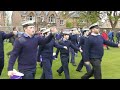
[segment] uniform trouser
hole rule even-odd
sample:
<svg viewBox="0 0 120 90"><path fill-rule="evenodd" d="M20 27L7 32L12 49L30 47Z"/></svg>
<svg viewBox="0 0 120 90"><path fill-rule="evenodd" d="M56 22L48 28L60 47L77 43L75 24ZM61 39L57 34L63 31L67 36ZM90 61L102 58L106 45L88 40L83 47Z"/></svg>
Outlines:
<svg viewBox="0 0 120 90"><path fill-rule="evenodd" d="M1 76L3 68L4 68L4 58L0 58L0 76Z"/></svg>
<svg viewBox="0 0 120 90"><path fill-rule="evenodd" d="M88 73L89 72L91 71L91 66L90 65L85 63L83 59L82 59L79 64L77 68L77 70L81 71L80 70L84 67L82 66L85 66Z"/></svg>
<svg viewBox="0 0 120 90"><path fill-rule="evenodd" d="M25 75L21 78L24 79L35 79L36 69L37 68L32 68L34 69L30 69L20 70L18 71L24 74Z"/></svg>
<svg viewBox="0 0 120 90"><path fill-rule="evenodd" d="M90 59L90 62L93 67L93 69L88 73L86 73L83 77L82 75L82 79L89 79L93 74L94 76L94 78L97 79L101 79L102 78L101 69L101 60L99 59Z"/></svg>
<svg viewBox="0 0 120 90"><path fill-rule="evenodd" d="M61 61L62 65L58 70L57 69L58 73L62 73L64 70L65 77L66 79L70 79L69 70L68 66L69 60L69 56L61 56Z"/></svg>
<svg viewBox="0 0 120 90"><path fill-rule="evenodd" d="M52 62L53 60L48 58L44 58L42 62L43 72L41 76L41 79L53 79L52 71L51 66L52 68Z"/></svg>
<svg viewBox="0 0 120 90"><path fill-rule="evenodd" d="M73 48L70 48L70 50L71 56L70 54L71 58L71 63L75 63L75 52Z"/></svg>

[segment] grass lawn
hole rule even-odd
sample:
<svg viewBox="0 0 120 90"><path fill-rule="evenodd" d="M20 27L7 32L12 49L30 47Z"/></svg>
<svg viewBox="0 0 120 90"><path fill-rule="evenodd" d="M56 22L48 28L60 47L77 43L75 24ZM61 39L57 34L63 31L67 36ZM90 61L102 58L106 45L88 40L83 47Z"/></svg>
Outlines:
<svg viewBox="0 0 120 90"><path fill-rule="evenodd" d="M106 50L105 48L104 52L104 56L103 57L101 67L102 65L102 78L105 79L120 79L120 48L111 48L110 46L110 50ZM8 61L9 59L6 54L8 52L11 50L12 50L12 46L11 43L7 43L5 42L4 48L5 54L4 52L5 56L5 63L1 78L2 79L9 79L8 75L7 77L7 73ZM85 67L83 67L82 72L77 72L76 70L77 66L72 66L71 62L70 64L69 62L70 78L73 79L80 79L81 76L85 73L86 73L86 71ZM58 76L58 73L55 71L61 66L61 62L59 56L58 59L54 60L53 63L52 69L53 73L53 78L56 79L62 79L66 78L64 77L64 73L62 73L62 76ZM36 77L34 78L39 79L42 73L42 69L40 67L38 62L37 66ZM79 64L81 57L80 53L77 54L79 55L75 58L77 65ZM17 62L14 66L15 69L17 69ZM93 79L93 77L90 78Z"/></svg>

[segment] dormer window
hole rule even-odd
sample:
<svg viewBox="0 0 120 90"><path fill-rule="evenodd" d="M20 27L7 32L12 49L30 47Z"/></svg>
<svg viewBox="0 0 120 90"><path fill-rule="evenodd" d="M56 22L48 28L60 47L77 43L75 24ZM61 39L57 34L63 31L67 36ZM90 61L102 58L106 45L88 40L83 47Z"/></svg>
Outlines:
<svg viewBox="0 0 120 90"><path fill-rule="evenodd" d="M64 25L64 20L60 20L60 25Z"/></svg>
<svg viewBox="0 0 120 90"><path fill-rule="evenodd" d="M49 18L49 23L55 23L55 16L52 14Z"/></svg>
<svg viewBox="0 0 120 90"><path fill-rule="evenodd" d="M33 20L33 18L34 17L30 16L30 20Z"/></svg>
<svg viewBox="0 0 120 90"><path fill-rule="evenodd" d="M28 20L35 20L35 17L34 16L30 16L29 15Z"/></svg>
<svg viewBox="0 0 120 90"><path fill-rule="evenodd" d="M34 13L30 12L32 13L29 13L28 17L27 15L27 20L35 20L35 16Z"/></svg>

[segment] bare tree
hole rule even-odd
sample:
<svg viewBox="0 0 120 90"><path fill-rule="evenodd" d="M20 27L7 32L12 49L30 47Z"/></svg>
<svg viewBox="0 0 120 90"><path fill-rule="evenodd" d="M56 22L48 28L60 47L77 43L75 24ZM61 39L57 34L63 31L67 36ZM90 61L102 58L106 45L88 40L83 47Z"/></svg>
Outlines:
<svg viewBox="0 0 120 90"><path fill-rule="evenodd" d="M118 20L120 17L120 13L117 11L107 11L107 15L111 25L112 29L113 30L114 30L118 22Z"/></svg>
<svg viewBox="0 0 120 90"><path fill-rule="evenodd" d="M100 15L100 11L80 11L79 14L80 14L79 21L79 25L82 27L86 26L87 27L88 27L92 24L97 22L101 19Z"/></svg>

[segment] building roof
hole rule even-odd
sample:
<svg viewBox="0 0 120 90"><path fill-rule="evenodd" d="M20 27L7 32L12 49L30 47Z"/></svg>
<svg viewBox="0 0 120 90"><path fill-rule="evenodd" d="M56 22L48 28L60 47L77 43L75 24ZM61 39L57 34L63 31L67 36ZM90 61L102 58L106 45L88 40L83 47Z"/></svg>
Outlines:
<svg viewBox="0 0 120 90"><path fill-rule="evenodd" d="M20 11L21 15L26 15L27 13L27 11ZM40 15L41 11L35 11L35 13L38 17ZM49 12L50 11L44 11L45 15L47 16ZM57 15L59 14L55 11Z"/></svg>
<svg viewBox="0 0 120 90"><path fill-rule="evenodd" d="M41 11L35 11L35 13L38 17L40 15Z"/></svg>
<svg viewBox="0 0 120 90"><path fill-rule="evenodd" d="M75 12L71 13L70 17L73 18L79 18L80 17L79 13Z"/></svg>
<svg viewBox="0 0 120 90"><path fill-rule="evenodd" d="M44 11L45 15L47 16L49 12L50 11Z"/></svg>

